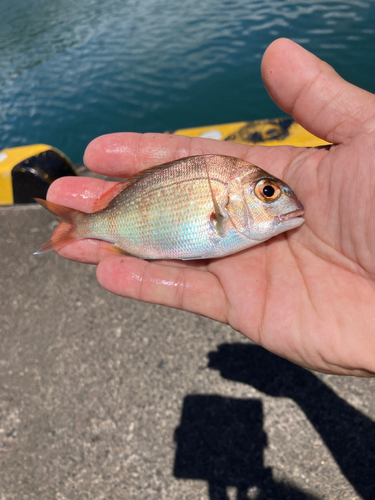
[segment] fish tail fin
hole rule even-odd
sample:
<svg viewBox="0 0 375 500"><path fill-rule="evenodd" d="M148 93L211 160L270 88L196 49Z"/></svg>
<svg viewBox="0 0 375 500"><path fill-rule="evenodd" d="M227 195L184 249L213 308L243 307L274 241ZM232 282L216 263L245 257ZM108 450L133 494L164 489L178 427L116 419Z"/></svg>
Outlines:
<svg viewBox="0 0 375 500"><path fill-rule="evenodd" d="M52 250L57 250L69 243L82 239L83 236L79 234L76 221L77 215L82 213L80 211L50 202L41 199L35 198L36 201L47 210L54 215L54 216L60 224L56 229L51 239L44 243L40 249L33 254L36 255L42 254Z"/></svg>

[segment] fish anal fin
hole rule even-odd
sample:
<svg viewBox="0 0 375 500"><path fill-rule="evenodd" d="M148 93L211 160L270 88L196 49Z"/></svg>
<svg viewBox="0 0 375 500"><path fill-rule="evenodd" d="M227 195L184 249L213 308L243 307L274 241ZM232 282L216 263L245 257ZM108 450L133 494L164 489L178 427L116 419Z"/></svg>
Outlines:
<svg viewBox="0 0 375 500"><path fill-rule="evenodd" d="M136 257L136 256L128 252L122 248L117 244L113 244L109 243L108 244L103 246L102 248L105 250L116 254L125 255L129 256Z"/></svg>
<svg viewBox="0 0 375 500"><path fill-rule="evenodd" d="M130 183L128 179L120 182L116 184L110 189L101 195L101 197L95 201L92 208L93 212L99 211L107 207L111 201L125 189Z"/></svg>

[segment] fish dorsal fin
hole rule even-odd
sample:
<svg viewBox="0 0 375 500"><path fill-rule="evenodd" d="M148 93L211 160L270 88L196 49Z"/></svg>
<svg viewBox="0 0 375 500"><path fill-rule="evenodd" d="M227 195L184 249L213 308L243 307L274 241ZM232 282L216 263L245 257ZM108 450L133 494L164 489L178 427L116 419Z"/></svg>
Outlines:
<svg viewBox="0 0 375 500"><path fill-rule="evenodd" d="M110 189L102 194L100 198L95 201L92 208L93 212L97 212L107 207L110 202L127 187L130 183L128 179L120 182L116 184Z"/></svg>
<svg viewBox="0 0 375 500"><path fill-rule="evenodd" d="M209 183L213 201L215 215L218 221L224 217L221 212L212 189L205 158L208 156L204 154L202 155L198 155L182 158L165 163L146 169L127 179L118 183L105 193L97 200L93 203L93 211L96 212L107 207L112 200L125 189L137 182L157 172L171 167L186 160L190 160L194 158L200 159L203 155L207 176Z"/></svg>
<svg viewBox="0 0 375 500"><path fill-rule="evenodd" d="M168 168L186 158L183 158L149 168L142 171L129 178L122 181L113 186L113 187L101 195L99 199L94 202L93 207L93 212L99 211L107 207L110 202L119 194L128 187L136 182L141 180L158 171L163 169Z"/></svg>
<svg viewBox="0 0 375 500"><path fill-rule="evenodd" d="M160 171L166 169L175 165L176 164L184 162L189 160L196 159L200 160L203 156L205 161L206 157L219 156L225 156L223 155L208 155L202 153L202 155L195 155L187 157L183 157L178 159L148 168L138 173L127 180L129 185L130 185L149 176L150 175L160 170ZM206 171L207 173L207 166Z"/></svg>
<svg viewBox="0 0 375 500"><path fill-rule="evenodd" d="M124 180L116 184L110 189L101 195L101 197L94 202L93 207L93 212L99 211L107 207L110 202L119 194L128 187L138 181L158 171L169 167L176 163L180 162L182 159L176 160L146 169L136 174L130 178Z"/></svg>
<svg viewBox="0 0 375 500"><path fill-rule="evenodd" d="M128 185L130 185L147 177L155 173L155 172L163 170L173 166L174 165L180 163L185 160L192 158L193 157L185 157L183 158L182 158L165 163L148 168L136 174L127 180L128 181Z"/></svg>

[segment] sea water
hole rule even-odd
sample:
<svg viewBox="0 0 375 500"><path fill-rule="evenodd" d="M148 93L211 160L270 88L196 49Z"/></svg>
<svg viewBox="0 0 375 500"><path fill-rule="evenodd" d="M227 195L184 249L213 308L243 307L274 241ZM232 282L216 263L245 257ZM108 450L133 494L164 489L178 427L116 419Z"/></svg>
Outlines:
<svg viewBox="0 0 375 500"><path fill-rule="evenodd" d="M291 38L329 63L347 80L375 93L375 2L367 0L322 1L240 0L84 0L0 0L0 149L41 142L52 145L62 150L75 162L81 161L84 150L89 141L99 135L118 131L157 132L204 125L282 116L282 112L274 105L264 89L260 75L260 62L266 47L279 36Z"/></svg>

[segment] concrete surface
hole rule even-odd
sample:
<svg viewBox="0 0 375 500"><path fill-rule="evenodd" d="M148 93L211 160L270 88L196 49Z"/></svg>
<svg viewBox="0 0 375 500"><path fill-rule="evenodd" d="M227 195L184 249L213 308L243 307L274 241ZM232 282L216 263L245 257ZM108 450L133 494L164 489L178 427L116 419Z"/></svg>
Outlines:
<svg viewBox="0 0 375 500"><path fill-rule="evenodd" d="M95 268L63 260L54 254L35 256L31 254L49 237L54 224L51 216L39 207L0 209L1 245L0 318L0 500L47 499L66 500L140 500L329 499L375 499L375 380L320 375L301 369L258 348L228 327L194 315L116 297L101 289L95 280Z"/></svg>

